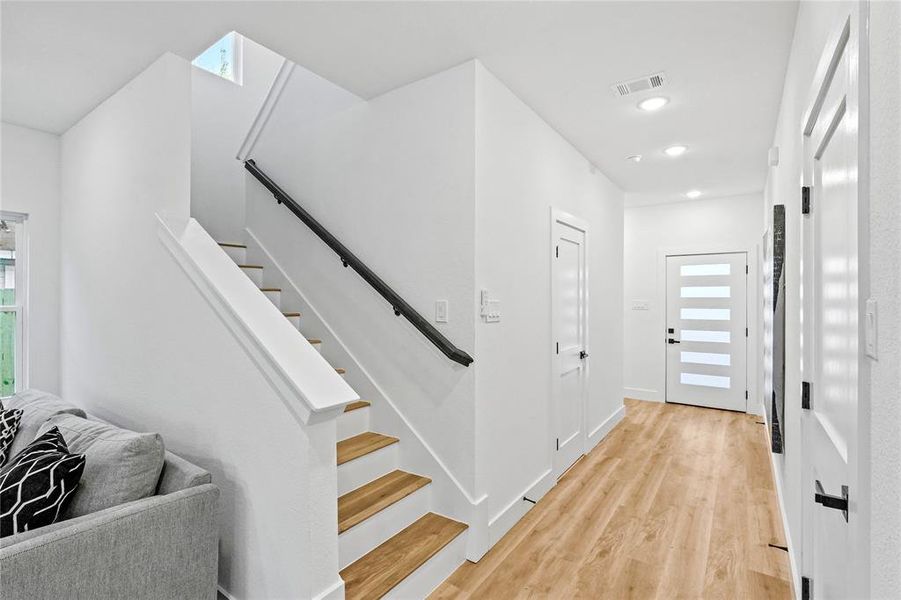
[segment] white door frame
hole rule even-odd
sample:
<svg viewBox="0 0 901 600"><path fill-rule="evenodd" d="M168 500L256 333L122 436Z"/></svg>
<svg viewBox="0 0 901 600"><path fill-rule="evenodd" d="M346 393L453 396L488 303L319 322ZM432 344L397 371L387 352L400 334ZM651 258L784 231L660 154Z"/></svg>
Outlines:
<svg viewBox="0 0 901 600"><path fill-rule="evenodd" d="M585 351L590 355L589 326L589 227L587 221L571 214L551 206L549 225L549 253L550 267L549 272L550 318L551 324L549 346L550 395L548 426L548 443L551 471L555 479L563 473L556 473L555 457L556 453L557 409L555 388L556 384L555 377L556 358L554 349L558 336L554 287L557 264L555 260L555 248L556 244L555 225L559 222L580 231L584 234L584 246L583 250L585 257L584 265L583 320L583 335ZM587 446L588 410L587 399L590 376L590 360L586 360L583 366L581 443L582 455L586 454Z"/></svg>
<svg viewBox="0 0 901 600"><path fill-rule="evenodd" d="M6 307L17 314L15 349L16 354L15 375L16 380L15 393L29 388L30 371L29 350L29 333L28 329L30 276L29 261L29 245L28 214L14 211L0 211L0 218L17 227L16 244L16 266L15 270L16 284L16 305Z"/></svg>
<svg viewBox="0 0 901 600"><path fill-rule="evenodd" d="M823 108L823 92L834 76L834 58L844 48L850 61L856 61L857 81L849 81L847 110L856 118L857 134L857 176L856 199L858 208L857 231L858 307L858 323L863 324L867 300L870 296L869 270L869 140L868 55L868 3L848 2L849 9L834 27L824 47L816 68L800 130L802 157L801 185L813 187L812 155L817 150L811 146L812 127ZM857 378L857 429L853 445L853 460L848 461L850 488L849 493L851 516L848 520L851 564L851 589L860 594L868 594L870 585L870 506L868 494L870 487L869 472L870 460L869 443L870 365L865 353L865 328L861 325L858 329ZM805 288L812 290L814 286L813 269L804 269L804 259L811 256L814 249L814 222L806 215L800 215L801 245L801 381L811 381L814 356L813 344L803 342L814 338L812 295L802 293ZM798 537L800 551L798 565L792 560L792 566L801 572L793 573L795 589L801 591L801 577L807 575L804 570L810 567L808 557L809 532L805 530L806 512L812 494L804 452L809 419L815 418L801 410L798 448L801 479L794 483L801 499L800 531Z"/></svg>
<svg viewBox="0 0 901 600"><path fill-rule="evenodd" d="M756 374L759 358L752 350L757 348L760 334L757 318L752 318L756 313L756 299L760 291L760 285L757 280L759 244L748 246L739 246L723 244L708 244L657 248L657 306L659 307L658 330L661 334L661 340L665 340L666 329L666 302L667 298L666 273L667 257L672 256L715 254L746 253L748 269L746 296L746 317L748 332L746 339L746 383L748 394L745 411L751 414L763 414L763 406L756 378L750 375ZM667 361L666 344L661 342L658 352L663 365L660 381L661 402L666 402L666 365Z"/></svg>

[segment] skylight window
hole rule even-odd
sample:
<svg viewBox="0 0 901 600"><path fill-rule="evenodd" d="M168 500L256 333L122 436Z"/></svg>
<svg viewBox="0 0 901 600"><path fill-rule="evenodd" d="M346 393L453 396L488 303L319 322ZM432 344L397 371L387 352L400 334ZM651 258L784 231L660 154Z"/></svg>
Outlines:
<svg viewBox="0 0 901 600"><path fill-rule="evenodd" d="M192 61L193 65L240 85L242 84L241 71L242 45L243 37L233 31L221 38Z"/></svg>

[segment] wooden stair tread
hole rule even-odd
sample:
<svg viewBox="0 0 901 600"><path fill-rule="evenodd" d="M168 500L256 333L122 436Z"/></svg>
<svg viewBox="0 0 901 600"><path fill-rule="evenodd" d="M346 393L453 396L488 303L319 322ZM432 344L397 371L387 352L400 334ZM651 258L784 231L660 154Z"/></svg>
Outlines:
<svg viewBox="0 0 901 600"><path fill-rule="evenodd" d="M338 498L338 532L342 533L427 485L431 483L431 479L399 470L394 471L378 478Z"/></svg>
<svg viewBox="0 0 901 600"><path fill-rule="evenodd" d="M286 317L300 317L302 313L298 312L283 312L282 314Z"/></svg>
<svg viewBox="0 0 901 600"><path fill-rule="evenodd" d="M345 406L344 412L350 412L359 409L368 407L372 404L368 401L360 400L358 401L352 402Z"/></svg>
<svg viewBox="0 0 901 600"><path fill-rule="evenodd" d="M307 338L307 341L311 344L321 344L322 342L322 340L317 338Z"/></svg>
<svg viewBox="0 0 901 600"><path fill-rule="evenodd" d="M261 293L262 292L280 292L283 291L279 288L260 288Z"/></svg>
<svg viewBox="0 0 901 600"><path fill-rule="evenodd" d="M383 596L468 528L467 525L433 513L429 513L412 524L341 571L340 574L345 583L345 598L349 600L361 598L379 598Z"/></svg>
<svg viewBox="0 0 901 600"><path fill-rule="evenodd" d="M238 264L239 268L246 269L263 269L263 265Z"/></svg>
<svg viewBox="0 0 901 600"><path fill-rule="evenodd" d="M340 375L342 375L346 373L346 369L342 368L335 368L335 371Z"/></svg>
<svg viewBox="0 0 901 600"><path fill-rule="evenodd" d="M247 248L247 246L243 244L224 242L218 242L218 245L222 247L236 248L245 249Z"/></svg>
<svg viewBox="0 0 901 600"><path fill-rule="evenodd" d="M399 442L398 438L377 433L371 432L366 432L341 441L337 442L337 464L340 465L390 445Z"/></svg>

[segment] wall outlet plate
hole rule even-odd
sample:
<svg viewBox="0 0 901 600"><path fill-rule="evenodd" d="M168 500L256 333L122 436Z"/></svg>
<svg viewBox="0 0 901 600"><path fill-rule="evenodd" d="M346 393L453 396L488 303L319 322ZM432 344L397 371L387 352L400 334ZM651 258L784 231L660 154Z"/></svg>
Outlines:
<svg viewBox="0 0 901 600"><path fill-rule="evenodd" d="M448 323L448 300L437 300L435 306L435 321L439 323Z"/></svg>

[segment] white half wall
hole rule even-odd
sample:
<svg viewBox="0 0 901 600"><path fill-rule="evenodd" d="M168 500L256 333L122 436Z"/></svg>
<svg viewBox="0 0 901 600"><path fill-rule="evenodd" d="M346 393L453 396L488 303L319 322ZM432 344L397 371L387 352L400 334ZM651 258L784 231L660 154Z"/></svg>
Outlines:
<svg viewBox="0 0 901 600"><path fill-rule="evenodd" d="M29 282L27 316L28 376L25 385L55 393L59 392L59 306L60 218L60 141L59 136L3 122L0 137L0 151L2 166L0 197L0 209L25 213L29 215L26 226L29 241L28 256Z"/></svg>
<svg viewBox="0 0 901 600"><path fill-rule="evenodd" d="M218 241L239 241L243 239L245 212L244 167L236 156L284 59L274 52L247 38L242 38L242 83L238 84L196 67L192 67L191 162L191 214Z"/></svg>
<svg viewBox="0 0 901 600"><path fill-rule="evenodd" d="M190 202L191 68L185 60L167 53L62 136L62 396L101 418L138 431L159 431L168 449L211 471L214 483L220 487L220 585L232 598L311 598L337 584L334 420L301 428L250 357L158 239L157 213L182 223L188 219ZM334 546L316 542L332 539Z"/></svg>
<svg viewBox="0 0 901 600"><path fill-rule="evenodd" d="M551 207L567 212L588 222L589 340L590 366L585 435L595 432L622 409L622 312L623 193L568 142L476 60L476 216L476 293L484 289L501 304L501 322L485 323L478 316L478 297L473 311L476 316L476 406L478 487L488 494L484 509L489 520L505 525L491 535L493 543L532 506L521 499L525 493L543 495L554 483L549 475L555 444L551 426L551 249L550 245Z"/></svg>
<svg viewBox="0 0 901 600"><path fill-rule="evenodd" d="M665 278L661 266L667 253L690 253L747 251L750 270L748 282L748 321L749 325L748 358L749 411L757 412L761 390L757 391L758 315L761 306L757 273L758 251L765 227L762 218L763 194L678 202L646 206L626 207L624 222L624 301L622 314L625 327L623 393L626 397L665 402L666 357L664 344L665 320ZM634 309L647 304L647 310Z"/></svg>

